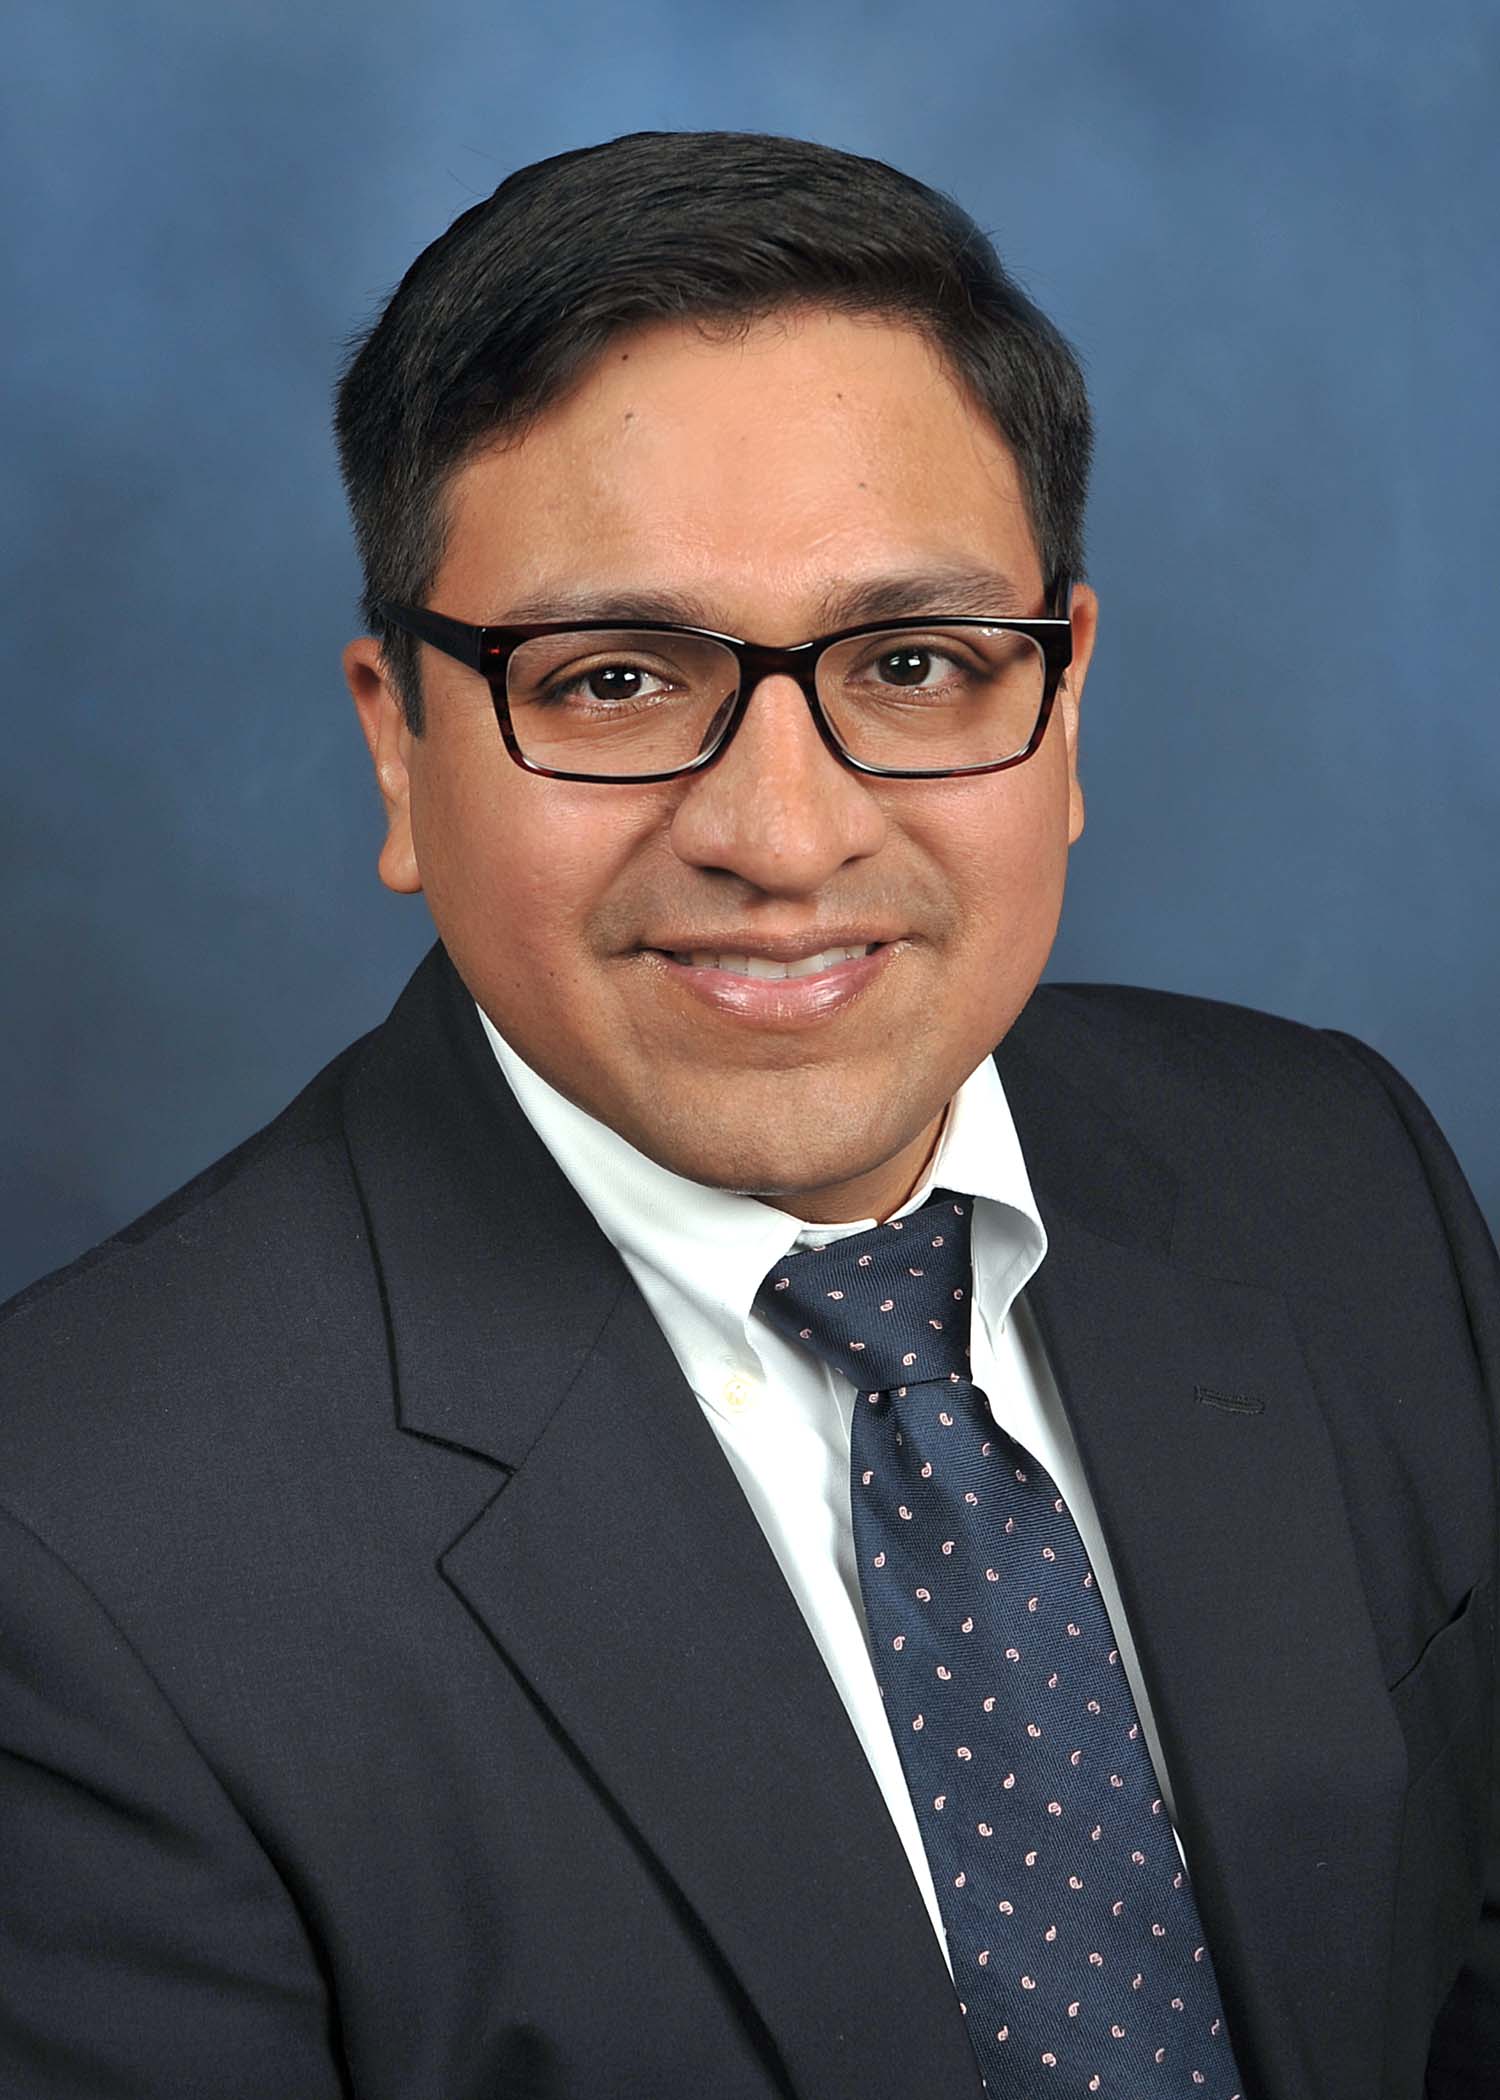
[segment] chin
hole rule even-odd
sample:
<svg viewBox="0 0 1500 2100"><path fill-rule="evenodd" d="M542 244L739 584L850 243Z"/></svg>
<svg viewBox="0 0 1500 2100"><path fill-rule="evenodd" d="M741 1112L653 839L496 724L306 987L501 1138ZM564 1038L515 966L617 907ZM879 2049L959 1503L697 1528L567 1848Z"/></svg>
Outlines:
<svg viewBox="0 0 1500 2100"><path fill-rule="evenodd" d="M908 1130L904 1120L896 1126L872 1131L867 1115L860 1117L858 1129L838 1128L839 1117L820 1117L814 1127L767 1129L764 1124L738 1131L721 1131L706 1143L704 1128L643 1131L631 1135L633 1143L672 1171L699 1184L752 1197L798 1215L808 1215L802 1200L875 1176L919 1137L933 1117L923 1113Z"/></svg>

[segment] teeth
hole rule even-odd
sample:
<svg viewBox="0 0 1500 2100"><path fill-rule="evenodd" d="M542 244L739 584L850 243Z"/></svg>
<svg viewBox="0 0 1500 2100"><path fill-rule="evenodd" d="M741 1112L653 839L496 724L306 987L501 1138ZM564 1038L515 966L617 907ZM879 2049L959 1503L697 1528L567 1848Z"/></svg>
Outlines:
<svg viewBox="0 0 1500 2100"><path fill-rule="evenodd" d="M683 958L696 968L713 968L754 979L778 980L811 976L844 961L859 959L873 951L874 943L848 947L836 947L786 963L762 957L703 951L695 951Z"/></svg>

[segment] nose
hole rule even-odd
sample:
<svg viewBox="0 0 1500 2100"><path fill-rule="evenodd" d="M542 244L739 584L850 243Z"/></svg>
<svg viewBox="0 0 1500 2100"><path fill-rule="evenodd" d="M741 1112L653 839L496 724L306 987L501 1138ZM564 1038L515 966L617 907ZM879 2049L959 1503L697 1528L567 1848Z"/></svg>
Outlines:
<svg viewBox="0 0 1500 2100"><path fill-rule="evenodd" d="M669 838L678 856L690 866L730 873L768 894L803 896L816 892L846 865L878 852L887 832L886 815L864 778L845 766L825 745L802 690L791 676L771 675L757 684L730 747L704 773L689 777L673 817Z"/></svg>

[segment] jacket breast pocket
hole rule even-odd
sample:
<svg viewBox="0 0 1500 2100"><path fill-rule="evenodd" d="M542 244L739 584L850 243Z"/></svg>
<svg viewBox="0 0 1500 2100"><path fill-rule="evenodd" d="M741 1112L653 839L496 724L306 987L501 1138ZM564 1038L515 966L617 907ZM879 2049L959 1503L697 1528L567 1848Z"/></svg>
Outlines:
<svg viewBox="0 0 1500 2100"><path fill-rule="evenodd" d="M1446 1624L1429 1640L1416 1661L1387 1692L1407 1743L1408 1785L1413 1787L1436 1758L1440 1756L1474 1713L1484 1713L1494 1678L1494 1587L1488 1580L1475 1585Z"/></svg>

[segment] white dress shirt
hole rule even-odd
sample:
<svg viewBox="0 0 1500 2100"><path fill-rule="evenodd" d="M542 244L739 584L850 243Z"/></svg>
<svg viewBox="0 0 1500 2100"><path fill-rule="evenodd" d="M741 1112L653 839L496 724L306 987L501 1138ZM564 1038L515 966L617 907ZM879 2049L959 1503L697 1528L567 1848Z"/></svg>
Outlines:
<svg viewBox="0 0 1500 2100"><path fill-rule="evenodd" d="M622 1258L666 1337L768 1541L842 1699L888 1808L947 1959L941 1914L915 1815L872 1667L853 1546L849 1475L854 1384L773 1331L751 1308L762 1281L793 1245L819 1247L879 1221L814 1226L754 1198L697 1184L660 1166L555 1090L525 1063L480 1010L486 1034L524 1113ZM1045 1466L1074 1516L1107 1607L1169 1814L1174 1806L1157 1734L1098 1518L1037 1329L1020 1294L1043 1260L1047 1243L998 1071L987 1057L954 1095L928 1174L896 1216L917 1208L936 1186L974 1197L972 1367L995 1423Z"/></svg>

